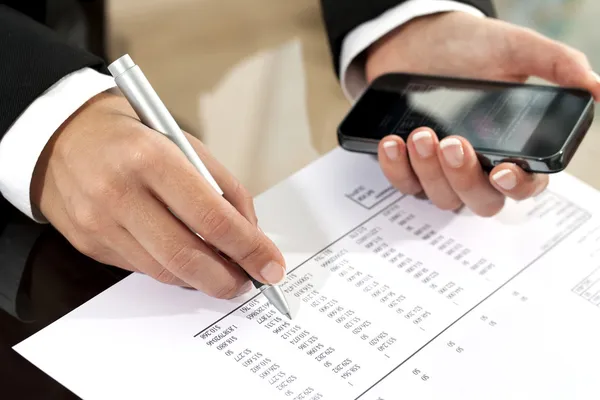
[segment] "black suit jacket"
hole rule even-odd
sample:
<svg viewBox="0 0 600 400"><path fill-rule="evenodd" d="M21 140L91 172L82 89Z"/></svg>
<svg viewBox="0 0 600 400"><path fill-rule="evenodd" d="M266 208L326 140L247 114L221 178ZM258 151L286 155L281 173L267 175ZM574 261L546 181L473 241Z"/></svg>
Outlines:
<svg viewBox="0 0 600 400"><path fill-rule="evenodd" d="M106 65L102 58L82 49L71 46L62 37L47 26L47 0L0 0L0 139L11 125L28 106L46 90L63 77L86 66L107 74ZM32 222L18 212L0 197L0 307L13 314L18 314L16 295L29 253L42 227ZM362 23L372 19L406 0L320 0L330 46L334 71L338 71L342 40L349 32ZM491 0L457 0L476 7L489 16L496 16Z"/></svg>

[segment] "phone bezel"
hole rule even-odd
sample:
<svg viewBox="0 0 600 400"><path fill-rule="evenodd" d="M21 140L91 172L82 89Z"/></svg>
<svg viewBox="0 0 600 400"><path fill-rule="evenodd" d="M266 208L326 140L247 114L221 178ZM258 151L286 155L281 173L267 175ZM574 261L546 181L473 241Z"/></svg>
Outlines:
<svg viewBox="0 0 600 400"><path fill-rule="evenodd" d="M546 173L555 173L564 170L572 158L593 122L595 107L593 96L589 92L579 88L561 87L527 83L520 83L430 75L399 73L395 72L382 75L374 80L357 100L338 127L338 141L341 147L349 151L366 153L377 154L380 139L373 139L345 134L342 129L347 122L373 87L388 82L397 86L402 85L406 86L410 82L440 84L447 86L457 85L461 87L468 86L472 87L497 88L528 87L542 90L559 91L575 91L590 98L584 110L573 126L557 153L542 157L538 157L518 152L503 152L492 149L476 148L476 152L484 169L489 170L504 162L514 163L529 172ZM536 132L543 125L544 118L536 128Z"/></svg>

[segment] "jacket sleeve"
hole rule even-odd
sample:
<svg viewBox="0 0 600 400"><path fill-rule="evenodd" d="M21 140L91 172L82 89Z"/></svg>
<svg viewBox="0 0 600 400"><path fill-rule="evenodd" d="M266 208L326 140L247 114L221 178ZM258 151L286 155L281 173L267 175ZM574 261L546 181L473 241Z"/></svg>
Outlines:
<svg viewBox="0 0 600 400"><path fill-rule="evenodd" d="M31 103L62 78L85 67L89 67L101 72L107 73L103 60L81 49L73 47L65 42L53 31L38 21L43 19L41 10L28 16L0 1L0 140L13 124ZM26 299L19 299L18 294L23 281L30 255L44 226L35 223L21 214L0 196L0 308L15 316L26 317L22 305L27 303Z"/></svg>
<svg viewBox="0 0 600 400"><path fill-rule="evenodd" d="M86 67L105 72L105 66L103 60L83 50L72 46L64 42L54 31L6 5L0 4L0 61L0 119L0 139L19 116L33 101L59 80L70 73Z"/></svg>
<svg viewBox="0 0 600 400"><path fill-rule="evenodd" d="M360 25L379 16L386 11L407 1L408 0L321 0L321 8L327 34L336 74L339 69L342 44L347 34ZM496 10L491 0L455 0L460 2L477 8L490 17L496 17Z"/></svg>

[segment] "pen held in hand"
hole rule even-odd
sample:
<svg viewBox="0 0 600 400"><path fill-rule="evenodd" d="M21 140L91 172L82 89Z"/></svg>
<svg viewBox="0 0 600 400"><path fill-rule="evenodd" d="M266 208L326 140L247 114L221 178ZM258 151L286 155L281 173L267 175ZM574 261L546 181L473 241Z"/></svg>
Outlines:
<svg viewBox="0 0 600 400"><path fill-rule="evenodd" d="M286 302L284 294L278 286L267 285L255 279L246 271L242 269L246 275L252 283L255 288L259 289L262 293L270 302L274 307L290 320L292 319L291 313L289 307ZM237 263L228 256L219 250L215 249L216 252L222 257L229 262L237 265Z"/></svg>
<svg viewBox="0 0 600 400"><path fill-rule="evenodd" d="M133 61L129 55L124 55L110 64L108 68L120 90L131 105L143 124L166 136L177 145L192 164L209 183L219 195L223 196L223 192L202 161L150 84L139 67ZM264 284L251 277L248 272L242 269L252 282L279 312L291 319L290 308L282 291L278 286Z"/></svg>

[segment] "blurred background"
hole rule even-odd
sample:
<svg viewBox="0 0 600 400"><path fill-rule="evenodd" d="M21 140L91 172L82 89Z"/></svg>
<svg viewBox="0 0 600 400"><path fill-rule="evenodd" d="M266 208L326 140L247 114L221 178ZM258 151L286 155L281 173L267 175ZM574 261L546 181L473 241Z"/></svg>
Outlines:
<svg viewBox="0 0 600 400"><path fill-rule="evenodd" d="M107 55L111 61L126 52L132 55L145 72L169 108L184 127L204 141L220 161L228 167L255 196L337 146L336 127L351 106L343 95L333 71L317 0L289 1L261 0L106 0L107 18ZM599 0L495 0L501 18L536 30L551 37L565 42L585 52L596 69L600 70L600 49L597 45L598 20L600 5ZM569 172L600 189L600 174L594 174L600 155L600 123L596 122L570 167Z"/></svg>

